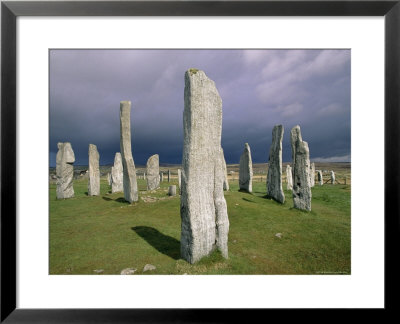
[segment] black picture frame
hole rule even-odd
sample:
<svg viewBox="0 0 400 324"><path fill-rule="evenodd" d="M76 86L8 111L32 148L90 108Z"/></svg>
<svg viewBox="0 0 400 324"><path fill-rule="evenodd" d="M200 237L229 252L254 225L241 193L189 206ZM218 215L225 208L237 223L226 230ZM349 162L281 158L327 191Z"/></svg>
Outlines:
<svg viewBox="0 0 400 324"><path fill-rule="evenodd" d="M385 311L395 310L399 285L398 269L393 265L398 257L400 222L400 197L398 188L400 184L399 164L400 148L399 134L400 124L400 0L390 1L383 0L379 1L275 1L121 1L1 1L1 270L1 322L10 323L84 323L177 322L187 323L198 322L233 322L239 319L238 314L255 319L259 315L263 318L265 310L217 310L156 309L16 309L16 274L16 161L16 20L17 16L385 16L385 187Z"/></svg>

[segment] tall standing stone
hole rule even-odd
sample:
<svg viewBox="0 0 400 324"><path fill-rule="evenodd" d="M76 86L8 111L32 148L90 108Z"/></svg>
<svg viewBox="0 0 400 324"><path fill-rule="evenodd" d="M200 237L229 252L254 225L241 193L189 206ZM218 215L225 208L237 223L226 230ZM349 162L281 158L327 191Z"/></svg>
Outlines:
<svg viewBox="0 0 400 324"><path fill-rule="evenodd" d="M311 187L314 187L315 185L315 163L311 163L310 168L310 183Z"/></svg>
<svg viewBox="0 0 400 324"><path fill-rule="evenodd" d="M331 182L333 186L335 183L335 175L334 171L330 171L331 177Z"/></svg>
<svg viewBox="0 0 400 324"><path fill-rule="evenodd" d="M159 160L159 156L160 155L156 154L151 156L148 160L146 164L147 182L147 190L154 190L160 187L160 181Z"/></svg>
<svg viewBox="0 0 400 324"><path fill-rule="evenodd" d="M293 180L292 169L290 165L288 164L286 167L286 172L287 186L287 190L292 190L293 188Z"/></svg>
<svg viewBox="0 0 400 324"><path fill-rule="evenodd" d="M170 182L171 174L169 168L168 171L168 182Z"/></svg>
<svg viewBox="0 0 400 324"><path fill-rule="evenodd" d="M240 158L239 173L239 186L240 190L244 190L250 193L252 192L252 180L253 176L252 163L251 152L248 143L245 143L245 147L243 152Z"/></svg>
<svg viewBox="0 0 400 324"><path fill-rule="evenodd" d="M178 184L180 192L181 192L181 169L178 169Z"/></svg>
<svg viewBox="0 0 400 324"><path fill-rule="evenodd" d="M89 153L88 151L89 159L89 167L88 171L89 175L88 184L88 195L91 196L95 196L100 195L100 177L99 158L99 154L97 148L97 146L93 144L89 144Z"/></svg>
<svg viewBox="0 0 400 324"><path fill-rule="evenodd" d="M73 164L75 161L75 157L70 142L61 143L61 142L57 144L58 150L56 157L56 182L57 186L56 189L56 193L57 199L65 199L74 197L73 180L74 173L73 168Z"/></svg>
<svg viewBox="0 0 400 324"><path fill-rule="evenodd" d="M212 252L215 248L219 249L224 257L228 258L228 239L229 223L226 203L223 191L224 176L221 146L222 116L222 101L213 81L209 79L203 71L191 69L185 75L184 108L183 120L184 134L183 156L182 160L183 168L181 176L182 191L181 202L181 256L190 263L194 263Z"/></svg>
<svg viewBox="0 0 400 324"><path fill-rule="evenodd" d="M323 175L321 170L318 170L317 174L319 185L322 186L323 184Z"/></svg>
<svg viewBox="0 0 400 324"><path fill-rule="evenodd" d="M163 177L163 172L159 172L159 176L160 182L163 182L164 178Z"/></svg>
<svg viewBox="0 0 400 324"><path fill-rule="evenodd" d="M131 101L122 101L120 104L120 145L123 168L123 180L124 196L125 200L131 203L138 201L138 192L136 174L134 162L132 154L131 143L131 127L130 123Z"/></svg>
<svg viewBox="0 0 400 324"><path fill-rule="evenodd" d="M112 166L111 171L111 179L112 193L120 192L124 192L123 183L123 166L121 154L122 153L118 152L115 155L113 168Z"/></svg>
<svg viewBox="0 0 400 324"><path fill-rule="evenodd" d="M267 195L271 197L280 203L284 203L285 198L282 186L282 141L283 137L284 129L282 125L277 125L273 127L272 136L272 142L269 153L269 163L267 179Z"/></svg>
<svg viewBox="0 0 400 324"><path fill-rule="evenodd" d="M225 191L229 191L229 183L228 179L227 170L226 161L225 161L223 149L221 149L222 153L223 165L224 176L223 189Z"/></svg>
<svg viewBox="0 0 400 324"><path fill-rule="evenodd" d="M111 186L111 182L112 184L111 179L111 172L109 172L108 171L107 176L108 185Z"/></svg>
<svg viewBox="0 0 400 324"><path fill-rule="evenodd" d="M292 148L293 168L293 193L294 207L298 209L311 211L311 195L310 172L310 167L309 152L308 143L302 140L300 126L296 125L291 131L291 144Z"/></svg>

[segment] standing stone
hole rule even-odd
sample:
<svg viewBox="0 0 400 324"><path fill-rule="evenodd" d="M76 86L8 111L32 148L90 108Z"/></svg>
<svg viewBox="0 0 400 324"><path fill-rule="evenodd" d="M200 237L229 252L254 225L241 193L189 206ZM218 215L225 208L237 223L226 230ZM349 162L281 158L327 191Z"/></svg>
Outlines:
<svg viewBox="0 0 400 324"><path fill-rule="evenodd" d="M138 192L136 174L134 162L132 154L131 143L131 130L130 123L131 101L122 101L120 104L120 145L123 168L123 182L124 196L125 200L131 203L137 201L138 201Z"/></svg>
<svg viewBox="0 0 400 324"><path fill-rule="evenodd" d="M181 169L178 169L178 184L180 191L181 194Z"/></svg>
<svg viewBox="0 0 400 324"><path fill-rule="evenodd" d="M330 171L331 177L331 182L333 186L335 183L335 175L334 171Z"/></svg>
<svg viewBox="0 0 400 324"><path fill-rule="evenodd" d="M108 185L111 186L111 172L107 173L107 175Z"/></svg>
<svg viewBox="0 0 400 324"><path fill-rule="evenodd" d="M121 153L117 152L115 155L113 168L112 166L111 171L111 179L112 193L120 192L124 192L123 183L123 165L122 160Z"/></svg>
<svg viewBox="0 0 400 324"><path fill-rule="evenodd" d="M287 190L291 190L293 189L293 185L292 170L291 166L288 164L286 167L286 172L287 186Z"/></svg>
<svg viewBox="0 0 400 324"><path fill-rule="evenodd" d="M249 147L248 143L245 143L245 147L243 152L240 158L239 175L239 186L240 190L244 190L250 193L252 192L252 180L253 176L252 163L250 147Z"/></svg>
<svg viewBox="0 0 400 324"><path fill-rule="evenodd" d="M160 178L159 173L160 175L159 166L159 156L160 155L156 154L151 156L148 160L146 164L147 182L147 190L154 190L160 187Z"/></svg>
<svg viewBox="0 0 400 324"><path fill-rule="evenodd" d="M168 195L171 196L176 196L176 185L171 185L170 187L169 185Z"/></svg>
<svg viewBox="0 0 400 324"><path fill-rule="evenodd" d="M267 195L271 197L280 203L284 203L285 198L282 186L282 141L283 137L284 129L282 125L277 125L273 127L272 136L272 143L270 148L269 157L267 181Z"/></svg>
<svg viewBox="0 0 400 324"><path fill-rule="evenodd" d="M222 152L223 166L224 175L223 190L225 191L229 191L229 183L228 179L227 170L226 162L224 157L224 153L222 149L221 148Z"/></svg>
<svg viewBox="0 0 400 324"><path fill-rule="evenodd" d="M163 182L163 172L160 172L159 175L160 182Z"/></svg>
<svg viewBox="0 0 400 324"><path fill-rule="evenodd" d="M171 174L169 168L168 171L168 182L170 182Z"/></svg>
<svg viewBox="0 0 400 324"><path fill-rule="evenodd" d="M95 196L100 195L100 177L99 158L99 154L97 148L97 146L93 144L89 144L89 167L88 171L89 175L88 184L88 195L91 196Z"/></svg>
<svg viewBox="0 0 400 324"><path fill-rule="evenodd" d="M216 248L220 250L223 257L228 258L228 243L229 222L226 203L223 191L224 172L223 167L221 142L222 120L222 101L213 81L209 79L203 71L190 69L185 74L184 109L183 123L184 133L184 139L182 163L183 167L182 174L181 219L181 256L190 263L194 263L210 253Z"/></svg>
<svg viewBox="0 0 400 324"><path fill-rule="evenodd" d="M308 143L302 140L300 126L296 125L291 131L291 140L293 164L293 193L294 207L298 209L311 211L311 195L310 172L310 167L309 152Z"/></svg>
<svg viewBox="0 0 400 324"><path fill-rule="evenodd" d="M323 175L321 170L318 170L317 174L319 185L322 186L323 184Z"/></svg>
<svg viewBox="0 0 400 324"><path fill-rule="evenodd" d="M310 168L310 183L311 187L314 187L315 185L315 163L311 163Z"/></svg>
<svg viewBox="0 0 400 324"><path fill-rule="evenodd" d="M143 179L146 179L146 172L144 172L143 175Z"/></svg>
<svg viewBox="0 0 400 324"><path fill-rule="evenodd" d="M73 164L75 161L75 157L70 142L61 143L61 142L57 144L58 150L56 157L56 182L57 186L56 189L56 193L57 199L65 199L74 197L73 180L74 175Z"/></svg>

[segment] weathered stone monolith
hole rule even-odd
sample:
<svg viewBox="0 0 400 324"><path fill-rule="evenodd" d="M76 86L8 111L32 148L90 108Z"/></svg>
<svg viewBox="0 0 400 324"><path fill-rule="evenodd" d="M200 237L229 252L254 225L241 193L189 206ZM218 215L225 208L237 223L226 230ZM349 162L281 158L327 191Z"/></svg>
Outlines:
<svg viewBox="0 0 400 324"><path fill-rule="evenodd" d="M223 167L224 175L223 190L225 191L229 191L229 183L228 179L227 170L226 161L225 161L223 149L221 149L222 151Z"/></svg>
<svg viewBox="0 0 400 324"><path fill-rule="evenodd" d="M176 185L171 185L170 187L169 185L168 194L170 196L175 196L176 194Z"/></svg>
<svg viewBox="0 0 400 324"><path fill-rule="evenodd" d="M311 163L310 168L310 186L313 187L315 186L315 163Z"/></svg>
<svg viewBox="0 0 400 324"><path fill-rule="evenodd" d="M170 182L171 174L169 168L168 171L168 182Z"/></svg>
<svg viewBox="0 0 400 324"><path fill-rule="evenodd" d="M267 195L280 203L284 203L285 197L282 186L282 142L284 131L283 125L277 125L273 127L272 136L272 143L270 148L269 155L267 182Z"/></svg>
<svg viewBox="0 0 400 324"><path fill-rule="evenodd" d="M184 129L184 138L181 180L182 187L181 206L181 256L190 263L194 263L212 252L215 248L219 249L224 257L228 258L228 240L229 222L226 203L223 191L224 174L221 147L222 115L222 101L213 81L209 79L203 71L191 69L185 73L184 109L183 123Z"/></svg>
<svg viewBox="0 0 400 324"><path fill-rule="evenodd" d="M178 169L178 183L180 194L181 192L181 169Z"/></svg>
<svg viewBox="0 0 400 324"><path fill-rule="evenodd" d="M292 190L293 188L293 178L292 169L290 165L288 164L286 167L286 172L287 186L287 190Z"/></svg>
<svg viewBox="0 0 400 324"><path fill-rule="evenodd" d="M111 172L109 172L108 174L107 172L107 177L108 185L111 186Z"/></svg>
<svg viewBox="0 0 400 324"><path fill-rule="evenodd" d="M292 159L293 157L293 193L294 207L298 209L311 211L311 194L310 173L310 169L309 150L307 142L303 141L301 134L300 126L296 125L291 131Z"/></svg>
<svg viewBox="0 0 400 324"><path fill-rule="evenodd" d="M121 192L123 192L123 165L122 160L121 153L117 152L115 155L113 168L112 166L111 171L111 179L112 193Z"/></svg>
<svg viewBox="0 0 400 324"><path fill-rule="evenodd" d="M159 156L158 154L154 154L148 159L146 164L147 182L147 190L154 190L160 187L160 181L159 160Z"/></svg>
<svg viewBox="0 0 400 324"><path fill-rule="evenodd" d="M159 175L160 183L163 182L164 179L163 172L160 172Z"/></svg>
<svg viewBox="0 0 400 324"><path fill-rule="evenodd" d="M99 154L97 148L97 146L93 144L89 144L89 153L88 151L89 159L89 166L88 171L89 175L88 184L88 195L91 196L95 196L100 195L100 177L99 158Z"/></svg>
<svg viewBox="0 0 400 324"><path fill-rule="evenodd" d="M66 142L57 144L58 150L56 157L56 185L57 183L56 192L57 199L65 199L74 197L73 180L74 175L73 164L75 161L75 157L70 142Z"/></svg>
<svg viewBox="0 0 400 324"><path fill-rule="evenodd" d="M243 152L240 158L239 173L239 186L240 190L244 190L250 193L252 192L252 180L253 176L252 163L250 147L249 147L248 143L245 143L245 147Z"/></svg>
<svg viewBox="0 0 400 324"><path fill-rule="evenodd" d="M123 168L123 177L124 199L130 203L138 201L138 192L136 175L135 166L132 154L131 141L130 113L131 111L131 101L122 101L120 104L120 145Z"/></svg>
<svg viewBox="0 0 400 324"><path fill-rule="evenodd" d="M335 175L334 171L330 171L331 177L331 184L334 185L335 183Z"/></svg>
<svg viewBox="0 0 400 324"><path fill-rule="evenodd" d="M324 185L323 184L323 175L321 170L318 170L317 173L318 181L320 186Z"/></svg>

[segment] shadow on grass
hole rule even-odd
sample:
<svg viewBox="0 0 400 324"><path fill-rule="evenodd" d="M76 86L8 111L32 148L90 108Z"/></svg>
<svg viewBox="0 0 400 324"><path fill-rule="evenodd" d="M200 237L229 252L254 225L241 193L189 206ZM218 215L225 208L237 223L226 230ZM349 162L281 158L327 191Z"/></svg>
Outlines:
<svg viewBox="0 0 400 324"><path fill-rule="evenodd" d="M151 227L143 226L138 226L130 228L134 231L152 246L160 252L176 260L180 259L180 242L174 238L163 234L156 229Z"/></svg>
<svg viewBox="0 0 400 324"><path fill-rule="evenodd" d="M284 205L284 204L277 200L273 197L268 195L265 195L261 197L268 200L271 200L275 202L280 205ZM286 198L285 199L286 201Z"/></svg>
<svg viewBox="0 0 400 324"><path fill-rule="evenodd" d="M274 200L275 199L268 195L264 195L260 198L262 198L270 200Z"/></svg>
<svg viewBox="0 0 400 324"><path fill-rule="evenodd" d="M127 204L131 204L129 202L124 199L124 198L121 197L114 200L115 201L121 203Z"/></svg>
<svg viewBox="0 0 400 324"><path fill-rule="evenodd" d="M125 199L121 197L116 199L114 199L107 197L103 196L102 199L106 201L113 201L125 204L129 204L129 202L125 200Z"/></svg>
<svg viewBox="0 0 400 324"><path fill-rule="evenodd" d="M247 198L242 198L243 200L248 202L255 203L256 203L256 202Z"/></svg>
<svg viewBox="0 0 400 324"><path fill-rule="evenodd" d="M238 192L250 194L248 195L252 195L253 194L244 189L239 189Z"/></svg>

